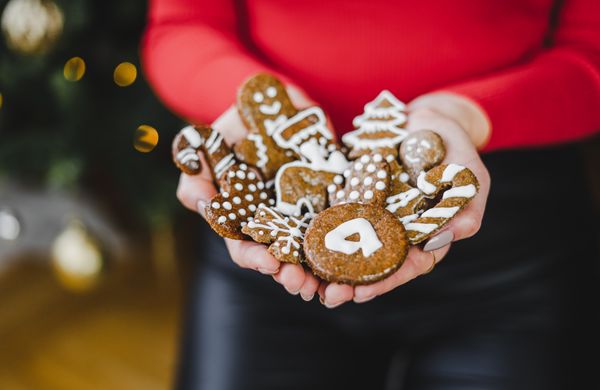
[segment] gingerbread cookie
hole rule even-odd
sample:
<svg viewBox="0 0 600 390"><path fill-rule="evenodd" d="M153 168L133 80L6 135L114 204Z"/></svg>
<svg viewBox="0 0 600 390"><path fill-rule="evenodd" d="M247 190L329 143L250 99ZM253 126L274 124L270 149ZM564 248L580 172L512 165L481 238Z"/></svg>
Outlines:
<svg viewBox="0 0 600 390"><path fill-rule="evenodd" d="M250 220L247 225L243 227L242 232L250 236L254 241L267 244L270 244L268 251L277 259L282 262L297 264L303 261L304 257L302 246L305 231L312 217L312 214L306 214L300 218L285 216L280 213L271 207L261 206L255 213L254 219Z"/></svg>
<svg viewBox="0 0 600 390"><path fill-rule="evenodd" d="M436 132L429 130L419 130L421 131L412 132L405 138L400 147L400 157L405 167L410 178L410 182L414 185L419 174L441 163L445 156L445 147L442 139Z"/></svg>
<svg viewBox="0 0 600 390"><path fill-rule="evenodd" d="M334 206L323 211L314 218L306 232L303 246L307 263L315 274L326 281L353 285L370 284L385 278L395 272L402 264L408 252L408 242L403 225L394 215L383 208L374 205L355 203L347 203Z"/></svg>
<svg viewBox="0 0 600 390"><path fill-rule="evenodd" d="M341 188L339 184L341 177L334 177L334 183L328 186L329 197L331 205L353 202L373 204L381 206L385 206L388 193L390 189L390 175L388 163L384 161L382 154L377 154L371 155L365 154L355 161L352 164L343 174L345 181L345 187Z"/></svg>
<svg viewBox="0 0 600 390"><path fill-rule="evenodd" d="M301 154L306 157L306 161L296 161L283 165L277 173L275 180L276 206L283 214L297 216L301 215L306 211L318 213L326 208L328 204L328 198L327 187L336 180L335 177L341 174L348 167L349 163L340 151L334 150L327 157L323 157L321 147L314 139L299 146Z"/></svg>
<svg viewBox="0 0 600 390"><path fill-rule="evenodd" d="M274 204L271 191L267 189L258 171L242 163L233 165L226 170L218 181L220 192L212 198L205 208L206 219L212 228L223 237L234 239L245 239L242 229L248 222L253 220L254 212L261 206Z"/></svg>
<svg viewBox="0 0 600 390"><path fill-rule="evenodd" d="M479 187L478 181L474 174L466 167L455 164L445 164L434 167L426 173L422 171L417 180L419 190L431 199L436 199L441 196L441 200L435 205L404 225L411 244L418 244L434 234L468 204L473 197L477 194Z"/></svg>
<svg viewBox="0 0 600 390"><path fill-rule="evenodd" d="M197 152L202 152L220 192L212 198L205 208L206 219L213 230L223 237L235 239L244 239L241 229L252 219L255 212L260 205L274 205L273 193L267 189L259 171L243 163L239 163L219 132L207 126L192 127L188 126L181 131L175 138L173 151L175 163L185 172L191 174L198 174L201 170L200 161Z"/></svg>
<svg viewBox="0 0 600 390"><path fill-rule="evenodd" d="M355 158L367 153L381 153L389 162L397 156L398 146L407 135L407 131L400 127L406 123L407 117L405 113L406 108L405 104L398 100L391 92L384 90L373 101L366 104L364 109L364 113L354 119L353 124L357 129L346 134L342 138L343 143L347 145L351 150L349 156L351 158Z"/></svg>
<svg viewBox="0 0 600 390"><path fill-rule="evenodd" d="M425 195L419 189L414 187L409 184L409 176L405 171L404 167L396 161L389 163L390 167L391 175L390 191L386 200L386 209L396 215L404 224L415 220L427 205Z"/></svg>
<svg viewBox="0 0 600 390"><path fill-rule="evenodd" d="M180 170L189 175L195 175L200 173L202 167L198 153L203 142L201 135L193 126L186 126L175 137L172 144L172 149L173 161Z"/></svg>
<svg viewBox="0 0 600 390"><path fill-rule="evenodd" d="M188 174L193 175L200 173L201 168L198 152L202 152L211 170L214 180L218 181L224 172L236 163L236 159L230 147L224 142L223 137L219 132L207 126L187 126L178 133L175 138L173 144L173 159L176 165L184 172Z"/></svg>
<svg viewBox="0 0 600 390"><path fill-rule="evenodd" d="M339 149L334 140L334 136L327 126L327 121L324 113L321 108L314 106L301 111L276 128L272 136L278 147L289 151L293 151L296 157L305 161L307 157L302 155L300 147L303 143L314 140L319 144L322 149L321 155L326 155L334 150Z"/></svg>

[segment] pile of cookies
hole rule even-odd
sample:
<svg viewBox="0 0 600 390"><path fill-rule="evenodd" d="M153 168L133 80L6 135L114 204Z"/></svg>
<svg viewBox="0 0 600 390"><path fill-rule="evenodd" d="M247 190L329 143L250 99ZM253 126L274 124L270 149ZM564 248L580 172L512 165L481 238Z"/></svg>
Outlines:
<svg viewBox="0 0 600 390"><path fill-rule="evenodd" d="M409 246L419 244L437 232L476 196L479 185L476 177L468 168L455 164L441 164L445 156L444 142L439 135L430 130L408 132L404 127L407 121L406 106L388 91L381 92L353 122L356 129L342 136L343 146L337 143L327 124L326 114L317 106L301 110L294 107L282 83L270 74L260 74L251 78L240 88L237 99L237 108L248 131L246 138L231 148L217 131L206 126L186 127L173 140L173 154L176 165L184 172L191 175L197 174L202 170L201 152L220 191L206 206L206 218L211 227L221 236L234 239L249 239L269 245L269 252L281 262L306 264L314 274L327 281L354 285L374 283L395 272L405 260Z"/></svg>

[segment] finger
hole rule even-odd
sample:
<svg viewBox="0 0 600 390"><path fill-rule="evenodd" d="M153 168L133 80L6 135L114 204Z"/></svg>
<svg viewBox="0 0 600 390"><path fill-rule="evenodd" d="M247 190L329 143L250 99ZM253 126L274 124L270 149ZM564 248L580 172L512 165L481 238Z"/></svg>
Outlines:
<svg viewBox="0 0 600 390"><path fill-rule="evenodd" d="M292 85L288 85L286 88L290 99L294 106L299 109L304 109L317 104L311 99L308 96L303 90L296 86Z"/></svg>
<svg viewBox="0 0 600 390"><path fill-rule="evenodd" d="M300 294L303 300L308 301L312 300L319 287L320 281L316 276L309 272L306 272L304 281L300 289Z"/></svg>
<svg viewBox="0 0 600 390"><path fill-rule="evenodd" d="M199 212L204 216L204 207L208 202L217 192L212 180L208 180L199 175L188 175L182 172L179 182L176 195L179 201L188 209Z"/></svg>
<svg viewBox="0 0 600 390"><path fill-rule="evenodd" d="M425 273L431 269L434 257L431 252L424 252L416 247L410 249L409 254L404 263L399 270L387 278L373 284L355 287L354 292L354 301L357 303L365 302L390 291L399 286ZM434 251L435 255L436 263L440 262L448 252L450 246L447 246Z"/></svg>
<svg viewBox="0 0 600 390"><path fill-rule="evenodd" d="M471 237L477 233L480 229L485 211L488 195L490 188L490 182L489 175L483 166L483 170L479 170L476 174L480 182L480 186L478 194L473 199L458 215L449 222L445 230L449 230L453 232L455 241Z"/></svg>
<svg viewBox="0 0 600 390"><path fill-rule="evenodd" d="M220 133L221 133L229 145L232 145L241 140L246 136L247 132L246 128L235 106L232 106L225 111L222 115L213 122L212 127Z"/></svg>
<svg viewBox="0 0 600 390"><path fill-rule="evenodd" d="M263 244L247 241L225 239L225 242L233 261L238 265L243 268L256 270L264 274L274 274L278 272L281 264L267 251L267 247Z"/></svg>
<svg viewBox="0 0 600 390"><path fill-rule="evenodd" d="M334 283L330 283L325 289L324 294L324 304L326 307L331 309L340 306L340 305L353 299L354 295L354 287L347 285Z"/></svg>
<svg viewBox="0 0 600 390"><path fill-rule="evenodd" d="M283 285L288 292L293 295L297 295L300 291L305 279L305 271L302 266L298 264L293 264L285 263L281 264L279 272L275 276L274 274L274 279L278 282Z"/></svg>

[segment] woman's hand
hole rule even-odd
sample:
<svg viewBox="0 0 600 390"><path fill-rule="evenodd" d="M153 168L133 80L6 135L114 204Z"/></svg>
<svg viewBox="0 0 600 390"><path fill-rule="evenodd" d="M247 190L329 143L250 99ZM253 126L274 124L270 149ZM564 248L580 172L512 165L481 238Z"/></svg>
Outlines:
<svg viewBox="0 0 600 390"><path fill-rule="evenodd" d="M455 95L443 94L432 94L417 99L409 105L408 131L426 129L434 130L444 138L447 151L444 162L463 165L471 169L478 179L480 184L479 192L473 200L433 238L425 246L426 252L417 246L411 247L404 263L397 272L382 281L369 285L352 287L347 285L322 283L319 289L321 300L327 307L332 308L351 300L357 303L366 302L395 288L431 270L434 259L439 263L448 252L450 242L470 237L477 233L481 224L490 187L490 176L480 158L475 145L482 146L489 136L489 125L484 113L472 103Z"/></svg>
<svg viewBox="0 0 600 390"><path fill-rule="evenodd" d="M253 269L267 275L272 275L277 282L283 285L288 292L294 295L300 293L303 299L308 300L312 299L319 285L319 281L311 272L307 271L300 265L281 263L268 253L266 245L249 241L235 240L224 238L226 245L233 261L242 268ZM209 170L205 168L199 175L192 176L181 174L176 196L184 206L199 213L204 217L204 207L217 192ZM219 131L230 145L242 139L248 133L235 107L231 107L212 124L213 128ZM299 108L304 108L314 104L302 91L293 87L288 87L288 92L294 105ZM204 167L208 166L200 152L200 159Z"/></svg>

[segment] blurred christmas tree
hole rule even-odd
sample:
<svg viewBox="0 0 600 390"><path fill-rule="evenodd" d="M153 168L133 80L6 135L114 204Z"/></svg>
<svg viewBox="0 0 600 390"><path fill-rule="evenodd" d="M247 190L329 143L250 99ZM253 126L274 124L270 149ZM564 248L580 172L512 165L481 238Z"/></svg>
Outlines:
<svg viewBox="0 0 600 390"><path fill-rule="evenodd" d="M170 162L170 139L182 123L161 106L140 75L138 47L145 21L146 0L116 1L68 0L0 0L3 34L0 46L0 185L8 179L72 191L84 190L99 198L131 226L171 217L175 210L180 210L174 195L177 174ZM148 125L158 130L160 137L157 148L148 153L142 153L133 147L133 138L139 125ZM152 136L145 127L136 134L147 134L147 140L141 142L142 148L151 149ZM115 69L122 62L130 63Z"/></svg>

